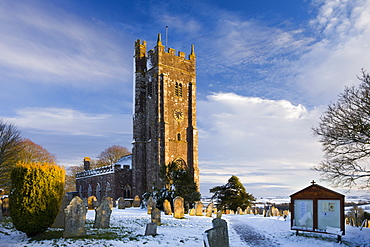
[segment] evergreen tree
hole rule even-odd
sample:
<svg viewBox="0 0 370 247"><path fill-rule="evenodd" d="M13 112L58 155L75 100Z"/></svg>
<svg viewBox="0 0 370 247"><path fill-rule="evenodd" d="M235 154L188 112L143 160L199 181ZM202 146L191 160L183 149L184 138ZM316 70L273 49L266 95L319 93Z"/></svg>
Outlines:
<svg viewBox="0 0 370 247"><path fill-rule="evenodd" d="M240 182L239 178L233 175L228 181L225 185L219 186L213 187L215 188L210 189L210 193L214 193L211 199L215 199L218 209L222 210L223 209L230 209L236 211L238 207L241 207L244 211L248 206L252 205L255 200L252 194L247 193L245 188L241 182Z"/></svg>
<svg viewBox="0 0 370 247"><path fill-rule="evenodd" d="M190 206L194 204L195 202L200 200L201 196L198 190L197 186L192 177L189 170L178 162L173 161L167 165L162 165L160 171L160 176L164 184L164 188L157 188L150 192L145 193L143 196L146 200L151 196L156 200L159 208L162 209L163 202L167 199L168 201L172 202L175 197L180 196L184 198L184 202L185 206L189 205Z"/></svg>

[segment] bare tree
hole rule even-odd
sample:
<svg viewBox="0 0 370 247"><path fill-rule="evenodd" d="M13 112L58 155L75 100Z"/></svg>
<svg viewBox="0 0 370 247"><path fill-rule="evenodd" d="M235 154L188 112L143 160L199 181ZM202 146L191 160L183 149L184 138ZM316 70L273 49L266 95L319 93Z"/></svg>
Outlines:
<svg viewBox="0 0 370 247"><path fill-rule="evenodd" d="M56 163L56 157L47 150L40 145L37 144L27 138L22 138L19 145L21 149L18 155L18 159L19 159L24 162L28 163L33 162L39 162Z"/></svg>
<svg viewBox="0 0 370 247"><path fill-rule="evenodd" d="M129 154L131 153L127 150L127 148L117 145L114 145L110 147L101 152L99 156L97 158L99 159L95 162L97 162L97 167L105 166L115 164L120 158Z"/></svg>
<svg viewBox="0 0 370 247"><path fill-rule="evenodd" d="M350 188L355 186L361 189L370 189L370 173L368 159L370 156L370 76L362 69L362 77L357 78L362 82L358 86L346 87L343 93L340 94L337 102L329 105L327 110L321 115L319 126L313 129L314 134L321 137L319 141L322 143L325 159L317 166L314 169L320 172L324 180L331 182L335 186L344 186Z"/></svg>
<svg viewBox="0 0 370 247"><path fill-rule="evenodd" d="M65 189L65 192L68 192L77 191L76 184L76 173L82 172L84 169L83 170L83 165L78 165L80 166L71 166L66 169Z"/></svg>
<svg viewBox="0 0 370 247"><path fill-rule="evenodd" d="M21 136L20 132L14 125L6 123L0 120L0 187L3 187L5 189L10 189L10 173L12 169L15 165L18 159L17 155L20 150L19 144L21 140Z"/></svg>

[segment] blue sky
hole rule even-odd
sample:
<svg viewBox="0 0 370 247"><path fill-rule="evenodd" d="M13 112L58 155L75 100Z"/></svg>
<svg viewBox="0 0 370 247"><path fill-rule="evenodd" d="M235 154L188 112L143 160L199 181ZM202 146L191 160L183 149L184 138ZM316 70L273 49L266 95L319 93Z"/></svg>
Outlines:
<svg viewBox="0 0 370 247"><path fill-rule="evenodd" d="M345 85L356 85L362 68L370 69L370 2L363 0L309 0L189 1L159 1L25 0L16 1L2 0L0 6L0 118L16 124L26 137L41 145L57 156L59 164L66 166L80 164L85 156L94 158L104 149L113 145L121 145L131 148L132 126L133 48L136 39L146 40L149 48L155 45L157 33L165 34L165 26L169 26L168 46L188 54L193 43L197 57L197 106L199 138L199 160L201 175L201 192L205 195L212 186L224 184L231 175L237 175L248 190L256 196L289 195L309 185L312 179L319 180L319 173L309 170L322 159L321 147L316 138L312 136L311 127L317 125L320 116L330 102L334 102Z"/></svg>

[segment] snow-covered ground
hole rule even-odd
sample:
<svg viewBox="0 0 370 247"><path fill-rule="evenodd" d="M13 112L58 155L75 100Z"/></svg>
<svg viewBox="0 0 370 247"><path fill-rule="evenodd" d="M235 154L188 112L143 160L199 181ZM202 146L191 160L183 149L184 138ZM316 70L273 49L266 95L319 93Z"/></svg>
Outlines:
<svg viewBox="0 0 370 247"><path fill-rule="evenodd" d="M212 227L212 218L208 217L194 216L185 215L185 219L175 219L171 216L166 216L162 213L162 225L157 228L158 235L154 236L144 236L146 224L150 222L150 217L145 210L137 208L128 208L123 210L118 209L114 209L111 218L111 228L107 229L93 229L92 226L94 219L94 211L90 210L87 214L87 236L83 239L65 239L60 237L63 229L50 229L50 235L55 236L51 239L47 240L32 240L23 233L14 229L9 221L0 222L0 247L49 246L123 246L127 247L134 246L203 246L203 233ZM336 243L336 236L330 235L307 233L297 236L294 231L290 231L290 222L277 217L265 217L250 215L223 215L223 219L227 220L229 227L229 236L230 246L238 247L241 246L254 246L243 242L234 227L246 224L256 231L260 234L264 235L277 246L298 246L302 247L323 246L370 246L370 228L359 229L354 227L346 226L346 234L343 238L343 244Z"/></svg>

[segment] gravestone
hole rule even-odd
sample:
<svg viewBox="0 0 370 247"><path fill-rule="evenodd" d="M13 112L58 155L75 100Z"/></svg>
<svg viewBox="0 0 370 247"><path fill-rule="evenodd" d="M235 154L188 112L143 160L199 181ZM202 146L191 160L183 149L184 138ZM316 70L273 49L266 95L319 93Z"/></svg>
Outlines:
<svg viewBox="0 0 370 247"><path fill-rule="evenodd" d="M217 213L217 214L216 218L221 219L222 215L222 211L220 209Z"/></svg>
<svg viewBox="0 0 370 247"><path fill-rule="evenodd" d="M65 225L65 216L64 209L68 206L69 202L67 194L66 196L65 194L62 200L61 205L60 205L58 214L55 219L53 225L50 227L55 228L63 228Z"/></svg>
<svg viewBox="0 0 370 247"><path fill-rule="evenodd" d="M178 196L174 199L174 218L180 219L184 217L184 199L182 197Z"/></svg>
<svg viewBox="0 0 370 247"><path fill-rule="evenodd" d="M153 208L154 209L156 207L156 203L154 199L150 196L147 201L146 203L147 207L147 213L150 214L151 214Z"/></svg>
<svg viewBox="0 0 370 247"><path fill-rule="evenodd" d="M202 201L201 203L200 201L196 203L195 206L196 216L203 216L203 206Z"/></svg>
<svg viewBox="0 0 370 247"><path fill-rule="evenodd" d="M2 203L2 212L3 216L10 216L9 205L9 198L7 197L5 198L3 198Z"/></svg>
<svg viewBox="0 0 370 247"><path fill-rule="evenodd" d="M85 205L83 201L80 197L76 196L75 196L69 204L64 211L65 213L65 223L63 235L64 238L73 237L81 237L86 235L85 220L86 222L86 209Z"/></svg>
<svg viewBox="0 0 370 247"><path fill-rule="evenodd" d="M140 207L141 201L139 196L137 194L134 198L133 205L133 207Z"/></svg>
<svg viewBox="0 0 370 247"><path fill-rule="evenodd" d="M212 217L213 209L213 203L209 203L207 207L206 208L206 217Z"/></svg>
<svg viewBox="0 0 370 247"><path fill-rule="evenodd" d="M157 235L157 223L148 223L146 227L145 235Z"/></svg>
<svg viewBox="0 0 370 247"><path fill-rule="evenodd" d="M131 202L132 201L126 200L125 201L125 207L128 208L132 207L133 206ZM139 203L139 205L140 205L140 204Z"/></svg>
<svg viewBox="0 0 370 247"><path fill-rule="evenodd" d="M230 209L226 209L225 214L228 214L226 215L230 214Z"/></svg>
<svg viewBox="0 0 370 247"><path fill-rule="evenodd" d="M118 209L125 209L126 208L125 201L123 197L120 197L118 200Z"/></svg>
<svg viewBox="0 0 370 247"><path fill-rule="evenodd" d="M191 216L195 216L195 208L191 208L189 212L190 217Z"/></svg>
<svg viewBox="0 0 370 247"><path fill-rule="evenodd" d="M152 210L151 215L151 221L152 223L156 223L157 225L161 225L161 211L157 208L156 208Z"/></svg>
<svg viewBox="0 0 370 247"><path fill-rule="evenodd" d="M242 209L239 207L237 209L237 213L238 215L242 215L243 213Z"/></svg>
<svg viewBox="0 0 370 247"><path fill-rule="evenodd" d="M172 211L170 202L166 199L163 204L164 211L165 215L172 215Z"/></svg>
<svg viewBox="0 0 370 247"><path fill-rule="evenodd" d="M204 244L205 246L214 247L228 247L229 245L229 241L227 223L226 221L221 219L216 218L212 220L213 228L210 229L205 232L204 237Z"/></svg>
<svg viewBox="0 0 370 247"><path fill-rule="evenodd" d="M103 199L98 208L95 209L95 217L94 228L109 228L110 222L110 218L112 211L110 204L111 203L107 197L105 200Z"/></svg>
<svg viewBox="0 0 370 247"><path fill-rule="evenodd" d="M0 222L3 221L2 208L2 201L0 198Z"/></svg>
<svg viewBox="0 0 370 247"><path fill-rule="evenodd" d="M98 203L98 201L96 197L94 196L90 196L89 198L88 196L87 202L88 210L92 210L99 205L97 205Z"/></svg>
<svg viewBox="0 0 370 247"><path fill-rule="evenodd" d="M107 197L106 200L108 201L109 205L109 206L112 210L114 207L114 202L113 198L109 197Z"/></svg>

